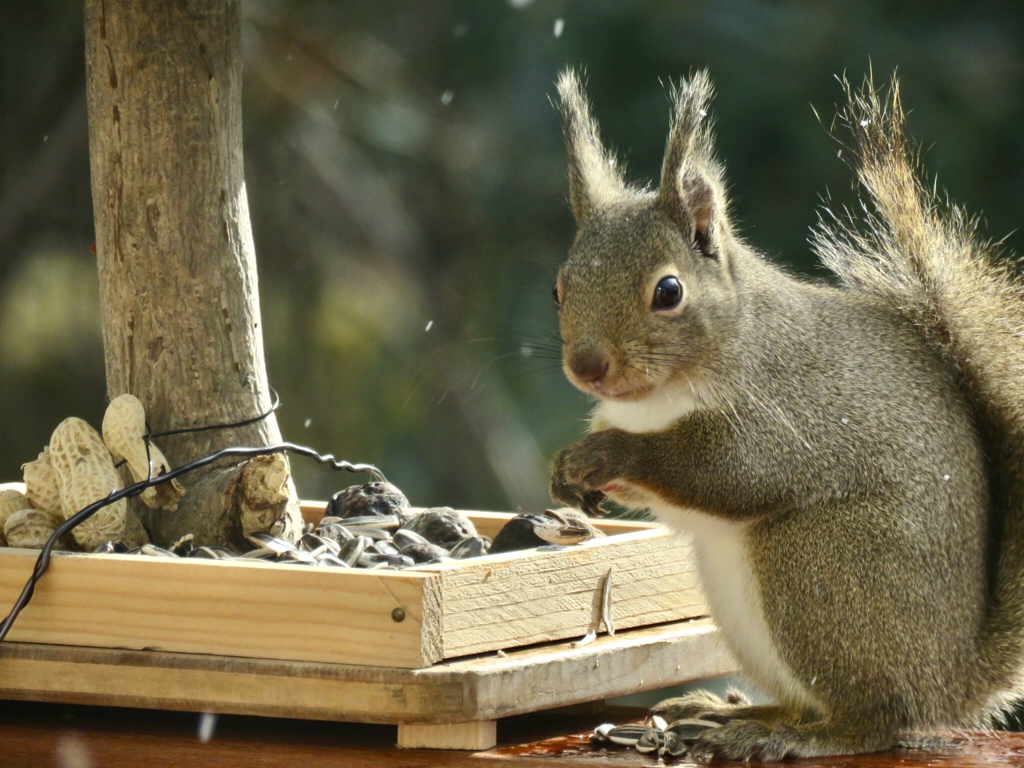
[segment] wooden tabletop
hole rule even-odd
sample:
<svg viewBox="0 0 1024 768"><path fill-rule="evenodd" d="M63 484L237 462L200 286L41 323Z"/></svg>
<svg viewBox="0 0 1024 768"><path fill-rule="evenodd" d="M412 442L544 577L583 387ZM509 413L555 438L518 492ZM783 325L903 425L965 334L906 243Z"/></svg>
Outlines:
<svg viewBox="0 0 1024 768"><path fill-rule="evenodd" d="M639 716L637 711L611 710L597 714L544 713L510 718L499 723L499 746L481 753L395 749L395 727L235 716L206 717L188 713L1 701L0 706L0 764L5 768L301 768L308 766L319 768L426 768L433 766L486 768L490 766L525 765L537 768L627 767L659 765L658 759L625 748L596 746L589 741L589 729L606 720L622 723ZM1020 766L1024 767L1024 734L998 732L950 734L946 747L930 751L900 751L875 755L788 763L798 767L879 768L894 766ZM207 729L208 741L201 740L201 728ZM691 766L685 759L674 765Z"/></svg>

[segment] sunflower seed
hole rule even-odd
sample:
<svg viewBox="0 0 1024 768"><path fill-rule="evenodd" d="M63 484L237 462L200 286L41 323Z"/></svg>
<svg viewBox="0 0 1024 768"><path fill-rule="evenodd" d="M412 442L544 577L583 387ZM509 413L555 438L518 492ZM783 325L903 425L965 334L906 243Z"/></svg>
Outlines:
<svg viewBox="0 0 1024 768"><path fill-rule="evenodd" d="M625 725L612 728L608 733L608 739L613 743L628 746L636 746L640 739L646 734L649 729L647 727L638 725Z"/></svg>

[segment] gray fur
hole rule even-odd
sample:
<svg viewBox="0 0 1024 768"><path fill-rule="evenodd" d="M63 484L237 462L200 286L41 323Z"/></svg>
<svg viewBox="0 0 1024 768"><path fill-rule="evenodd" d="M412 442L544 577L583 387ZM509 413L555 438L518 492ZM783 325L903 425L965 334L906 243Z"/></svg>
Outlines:
<svg viewBox="0 0 1024 768"><path fill-rule="evenodd" d="M557 83L559 98L557 105L563 117L563 131L569 158L570 205L577 223L582 223L599 205L606 205L629 193L613 154L604 149L599 137L598 127L591 114L590 106L582 89L579 76L572 70L564 70Z"/></svg>
<svg viewBox="0 0 1024 768"><path fill-rule="evenodd" d="M942 210L921 188L906 157L897 95L886 109L872 88L850 96L849 121L857 130L858 174L874 206L864 228L839 217L819 227L815 247L847 284L840 288L796 281L733 235L721 171L714 159L706 105L712 89L703 72L674 91L674 112L659 193L626 189L611 197L587 196L576 216L580 230L559 275L561 332L566 373L577 386L600 399L652 398L662 391L692 393L692 408L660 431L627 431L598 420L584 439L560 452L553 461L552 494L557 501L594 511L601 487L628 505L678 508L741 526L773 646L804 692L799 696L755 663L744 670L778 702L767 708L702 696L665 702L657 708L668 716L717 718L726 724L702 736L698 752L738 759L844 754L882 749L916 727L981 725L1018 692L1024 631L1024 291L997 265L962 212ZM597 132L577 80L566 74L559 85L570 139L570 176L579 190L589 190ZM650 287L666 270L685 285L685 300L670 312L652 309ZM699 235L700 221L710 221L710 252Z"/></svg>

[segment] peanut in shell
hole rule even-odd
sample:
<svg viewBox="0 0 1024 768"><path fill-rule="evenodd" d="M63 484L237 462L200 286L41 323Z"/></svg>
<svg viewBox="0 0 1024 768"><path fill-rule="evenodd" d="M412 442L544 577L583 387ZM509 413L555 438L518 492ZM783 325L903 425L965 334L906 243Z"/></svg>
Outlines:
<svg viewBox="0 0 1024 768"><path fill-rule="evenodd" d="M4 528L7 520L16 513L24 509L31 509L32 505L28 497L24 494L16 490L10 489L0 490L0 545L8 545L4 532Z"/></svg>
<svg viewBox="0 0 1024 768"><path fill-rule="evenodd" d="M144 406L139 399L130 394L122 394L112 400L105 413L102 426L103 440L112 456L117 460L125 459L133 478L137 482L160 476L170 471L170 464L158 447L149 440L148 447L144 437L147 432ZM139 496L149 508L160 508L172 511L177 510L177 502L185 492L183 486L175 479L145 489Z"/></svg>
<svg viewBox="0 0 1024 768"><path fill-rule="evenodd" d="M60 493L56 475L50 460L48 447L44 447L36 460L22 465L23 477L26 488L26 494L35 508L53 513L62 514L62 507Z"/></svg>
<svg viewBox="0 0 1024 768"><path fill-rule="evenodd" d="M49 446L50 460L56 474L60 493L63 515L66 519L93 503L108 496L112 492L121 489L120 479L110 454L98 432L80 418L70 417L59 424L52 435ZM73 532L75 539L86 551L90 551L106 541L120 539L125 529L127 508L125 499L121 499L99 509L92 517L78 525Z"/></svg>

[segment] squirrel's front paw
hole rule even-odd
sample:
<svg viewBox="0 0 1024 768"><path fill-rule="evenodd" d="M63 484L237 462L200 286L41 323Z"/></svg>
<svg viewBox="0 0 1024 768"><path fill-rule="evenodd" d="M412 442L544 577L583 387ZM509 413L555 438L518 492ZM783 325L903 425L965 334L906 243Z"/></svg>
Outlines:
<svg viewBox="0 0 1024 768"><path fill-rule="evenodd" d="M612 457L616 454L612 446L617 437L618 430L604 430L592 434L557 453L553 461L550 490L552 498L557 502L580 509L590 515L600 515L604 512L599 506L606 496L602 490L620 475Z"/></svg>

